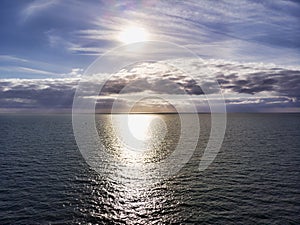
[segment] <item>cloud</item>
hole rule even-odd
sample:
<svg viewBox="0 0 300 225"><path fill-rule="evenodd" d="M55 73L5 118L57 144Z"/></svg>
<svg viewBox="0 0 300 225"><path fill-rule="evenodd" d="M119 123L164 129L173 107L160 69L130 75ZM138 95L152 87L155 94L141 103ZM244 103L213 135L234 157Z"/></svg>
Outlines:
<svg viewBox="0 0 300 225"><path fill-rule="evenodd" d="M242 63L220 60L193 60L179 59L174 61L172 65L181 63L198 73L197 82L189 75L173 66L170 66L167 61L163 62L149 63L139 63L125 68L110 77L101 91L100 96L89 96L88 94L98 82L103 82L101 75L90 77L85 86L87 87L84 93L97 101L97 107L107 110L116 99L124 105L130 100L130 96L137 95L141 95L147 97L150 92L162 96L168 94L179 96L189 95L192 101L196 102L200 111L207 106L206 97L201 87L205 86L211 86L210 81L217 80L223 92L229 111L262 111L273 108L271 107L295 109L300 107L300 69L295 67L282 68L271 64ZM75 68L70 74L74 75L71 77L53 79L0 79L0 103L2 110L11 108L54 109L69 109L71 108L74 95L77 85L80 80L81 69ZM208 94L209 98L213 100L218 92L213 86ZM155 105L152 100L149 100L149 104ZM202 76L204 71L206 71L205 76Z"/></svg>
<svg viewBox="0 0 300 225"><path fill-rule="evenodd" d="M99 55L121 44L117 41L117 37L123 29L134 24L143 27L149 31L151 40L155 40L172 42L189 48L199 55L211 58L222 58L228 60L259 61L286 64L299 64L300 32L299 18L300 4L294 1L276 1L255 2L246 0L236 1L219 1L215 2L205 1L170 2L166 1L143 1L139 2L125 1L113 3L109 2L79 1L53 1L33 1L24 7L23 14L28 15L37 15L40 21L47 22L47 26L42 27L33 23L33 28L43 29L50 46L67 50L67 54L86 55Z"/></svg>
<svg viewBox="0 0 300 225"><path fill-rule="evenodd" d="M49 77L67 75L67 73L59 72L62 69L66 70L66 67L58 66L58 65L47 62L46 62L19 57L17 57L13 55L0 55L0 78L7 78L12 77L10 78L20 77L25 78L29 76L32 77Z"/></svg>
<svg viewBox="0 0 300 225"><path fill-rule="evenodd" d="M236 2L220 1L213 3L208 1L168 2L155 2L134 4L130 1L126 1L121 4L109 4L104 6L114 8L109 13L103 6L101 16L99 16L99 12L95 12L95 18L87 28L74 32L74 37L80 41L77 47L81 51L74 51L80 54L99 54L105 52L105 46L109 49L118 44L116 38L121 30L133 24L144 27L149 31L151 40L169 41L189 48L201 56L231 60L257 61L272 62L287 64L295 64L299 63L300 33L299 18L300 4L290 1L266 2L262 3L244 0ZM95 10L91 10L92 15Z"/></svg>
<svg viewBox="0 0 300 225"><path fill-rule="evenodd" d="M0 61L17 62L28 62L28 60L23 58L18 57L9 55L0 55Z"/></svg>
<svg viewBox="0 0 300 225"><path fill-rule="evenodd" d="M38 70L49 71L39 78L51 76L51 72L63 74L75 67L84 68L92 62L96 55L102 54L122 44L116 40L120 32L127 27L135 24L143 27L149 32L151 40L172 42L188 48L203 58L216 58L228 60L248 62L271 62L281 65L299 65L300 53L300 14L300 4L295 1L266 1L262 2L246 0L236 1L199 1L195 0L187 1L97 1L43 0L14 3L1 2L0 8L3 8L1 24L1 43L0 67L7 67L7 70L0 70L0 77L24 77L25 70L20 67L35 69L31 71L27 69L26 77L38 78ZM168 56L171 52L161 52Z"/></svg>
<svg viewBox="0 0 300 225"><path fill-rule="evenodd" d="M242 78L238 77L234 75L230 76L219 75L217 76L219 83L221 83L222 88L235 92L239 93L252 94L252 95L263 92L274 92L279 93L285 96L292 96L298 98L300 97L300 91L299 93L300 88L299 83L300 85L300 71L278 69L274 71L269 72L263 71L262 72L250 73L248 77Z"/></svg>
<svg viewBox="0 0 300 225"><path fill-rule="evenodd" d="M59 2L58 0L36 0L34 1L33 1L24 8L22 14L23 12L24 19L26 20L31 16L32 16L36 13L38 13L44 10L48 9Z"/></svg>
<svg viewBox="0 0 300 225"><path fill-rule="evenodd" d="M12 72L16 73L27 74L34 75L45 76L56 76L60 75L55 72L53 72L45 70L33 68L28 67L24 66L0 66L0 71L1 69L2 73L6 71L7 72L11 74Z"/></svg>
<svg viewBox="0 0 300 225"><path fill-rule="evenodd" d="M66 78L62 79L0 79L0 89L1 93L0 98L0 104L2 109L16 108L45 109L49 109L70 108L72 104L73 97L78 80L79 79L71 78L69 79Z"/></svg>

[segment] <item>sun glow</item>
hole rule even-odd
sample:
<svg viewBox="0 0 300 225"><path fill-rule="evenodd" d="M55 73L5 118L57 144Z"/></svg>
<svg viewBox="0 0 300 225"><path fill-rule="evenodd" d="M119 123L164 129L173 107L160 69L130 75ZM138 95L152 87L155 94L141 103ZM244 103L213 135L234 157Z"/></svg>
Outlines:
<svg viewBox="0 0 300 225"><path fill-rule="evenodd" d="M139 140L144 141L150 138L149 131L150 126L151 122L155 119L155 116L147 115L130 115L128 118L128 126L129 130L134 137Z"/></svg>
<svg viewBox="0 0 300 225"><path fill-rule="evenodd" d="M125 160L136 163L141 162L152 154L160 149L160 143L162 143L166 135L167 131L167 126L164 120L160 115L152 114L133 114L129 114L113 115L111 117L112 135L114 142L111 146L115 146L116 150L120 152L120 159Z"/></svg>
<svg viewBox="0 0 300 225"><path fill-rule="evenodd" d="M142 152L147 150L149 146L149 142L153 136L151 131L152 127L152 122L158 117L155 115L131 114L126 115L119 115L112 117L112 125L116 128L117 134L116 132L118 138L120 142L120 146L122 146L126 149L132 150L135 152Z"/></svg>
<svg viewBox="0 0 300 225"><path fill-rule="evenodd" d="M132 27L128 27L126 28L120 33L118 38L119 40L120 41L126 44L131 44L131 43L147 41L149 38L149 34L145 28L139 27L134 26Z"/></svg>

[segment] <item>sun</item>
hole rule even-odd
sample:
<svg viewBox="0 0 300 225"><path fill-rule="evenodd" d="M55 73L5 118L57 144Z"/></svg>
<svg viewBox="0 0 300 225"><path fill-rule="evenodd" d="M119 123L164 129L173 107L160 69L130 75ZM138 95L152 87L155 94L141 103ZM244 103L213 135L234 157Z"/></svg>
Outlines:
<svg viewBox="0 0 300 225"><path fill-rule="evenodd" d="M118 38L122 43L129 44L137 42L143 42L148 40L149 38L149 34L146 29L142 27L133 26L125 28L121 33L120 33Z"/></svg>

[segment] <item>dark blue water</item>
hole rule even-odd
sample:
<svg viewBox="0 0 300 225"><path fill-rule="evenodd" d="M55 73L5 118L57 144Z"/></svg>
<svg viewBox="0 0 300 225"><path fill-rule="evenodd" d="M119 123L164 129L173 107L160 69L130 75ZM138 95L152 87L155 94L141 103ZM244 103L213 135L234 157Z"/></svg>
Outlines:
<svg viewBox="0 0 300 225"><path fill-rule="evenodd" d="M99 175L88 167L77 148L72 129L71 115L0 115L0 224L125 224L246 224L300 224L300 114L230 114L228 120L227 131L222 148L213 164L203 172L198 172L198 165L208 136L209 124L209 115L199 115L203 132L194 155L187 165L175 176L154 186L139 183L134 180L126 183ZM169 121L173 115L164 115Z"/></svg>

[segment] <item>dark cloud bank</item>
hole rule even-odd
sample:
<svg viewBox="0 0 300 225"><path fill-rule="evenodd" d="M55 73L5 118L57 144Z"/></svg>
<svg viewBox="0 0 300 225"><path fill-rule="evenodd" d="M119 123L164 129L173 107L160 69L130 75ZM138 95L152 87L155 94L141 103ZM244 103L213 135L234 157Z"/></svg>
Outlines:
<svg viewBox="0 0 300 225"><path fill-rule="evenodd" d="M209 62L210 68L215 68L213 77L205 78L199 87L194 80L178 71L174 70L159 72L155 72L155 74L140 74L140 70L125 70L121 74L113 76L105 85L101 93L103 98L98 99L98 108L109 108L116 97L121 98L125 94L131 94L143 92L150 90L159 94L183 94L185 93L193 95L195 100L198 96L203 98L203 92L200 86L209 84L209 79L214 79L218 81L226 100L228 111L247 111L251 112L264 111L299 111L300 101L300 71L297 69L288 69L275 67L263 67L255 65L250 66L243 64L224 62ZM19 111L29 110L34 111L70 111L79 78L63 78L59 79L0 79L0 112ZM92 87L96 81L87 84L87 87ZM213 87L209 94L214 94L216 91Z"/></svg>

